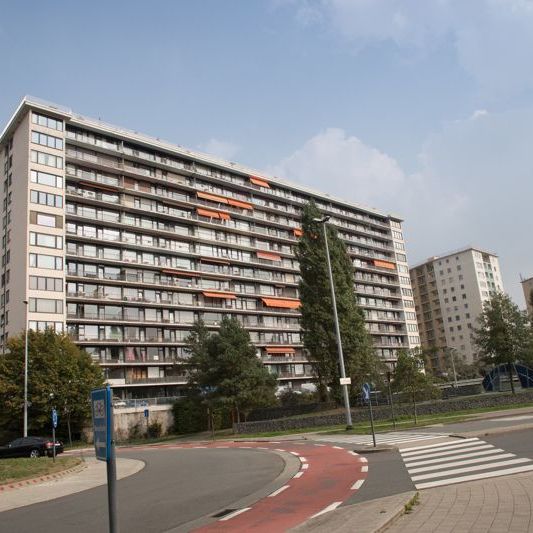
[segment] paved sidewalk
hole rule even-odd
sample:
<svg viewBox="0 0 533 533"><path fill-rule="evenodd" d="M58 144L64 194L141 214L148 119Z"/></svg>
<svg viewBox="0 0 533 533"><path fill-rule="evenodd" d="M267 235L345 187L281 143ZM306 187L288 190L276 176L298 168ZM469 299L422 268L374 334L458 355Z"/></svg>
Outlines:
<svg viewBox="0 0 533 533"><path fill-rule="evenodd" d="M40 482L34 485L17 488L2 492L0 500L0 512L5 511L32 504L50 500L93 488L106 483L106 463L92 458L85 458L86 468L79 471L54 480ZM144 462L132 459L117 458L117 478L121 479L134 474L144 468Z"/></svg>
<svg viewBox="0 0 533 533"><path fill-rule="evenodd" d="M518 533L533 532L533 474L529 473L460 484L420 491L419 503L410 514L403 515L386 530L387 533L429 533Z"/></svg>

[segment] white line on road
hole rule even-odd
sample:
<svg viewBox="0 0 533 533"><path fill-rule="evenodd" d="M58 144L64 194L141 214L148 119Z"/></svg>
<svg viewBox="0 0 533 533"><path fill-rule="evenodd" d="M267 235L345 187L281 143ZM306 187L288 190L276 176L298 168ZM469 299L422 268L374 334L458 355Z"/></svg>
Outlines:
<svg viewBox="0 0 533 533"><path fill-rule="evenodd" d="M309 467L309 463L304 463L301 465L301 469L304 470L308 469Z"/></svg>
<svg viewBox="0 0 533 533"><path fill-rule="evenodd" d="M441 469L446 469L451 467L464 466L472 464L481 463L486 463L490 461L496 459L506 459L516 457L515 454L509 453L498 453L491 456L486 456L477 458L473 458L465 460L451 462L417 468L409 468L408 470L410 474L420 473L427 471L435 471ZM490 467L491 465L489 462L486 467Z"/></svg>
<svg viewBox="0 0 533 533"><path fill-rule="evenodd" d="M443 463L443 466L449 462L454 461L459 459L472 458L476 458L481 456L492 455L496 453L501 453L505 451L500 448L491 448L486 450L480 451L475 451L467 453L462 453L458 455L454 455L450 456L442 457L426 460L411 462L404 461L407 468L416 467L426 465L439 463Z"/></svg>
<svg viewBox="0 0 533 533"><path fill-rule="evenodd" d="M343 503L341 502L335 502L331 504L324 509L317 513L311 516L310 518L314 518L331 511L335 509Z"/></svg>
<svg viewBox="0 0 533 533"><path fill-rule="evenodd" d="M403 448L399 448L401 453L420 450L426 449L435 448L448 444L449 443L438 443L434 444L428 445ZM457 444L473 441L477 441L480 439L476 438L469 438L467 439L461 439L458 441L450 441L449 445L450 444L459 443Z"/></svg>
<svg viewBox="0 0 533 533"><path fill-rule="evenodd" d="M366 457L361 457L360 460L362 462L367 463L368 461Z"/></svg>
<svg viewBox="0 0 533 533"><path fill-rule="evenodd" d="M233 512L220 519L220 521L226 521L247 511L251 509L251 507L247 507L249 508L244 508Z"/></svg>
<svg viewBox="0 0 533 533"><path fill-rule="evenodd" d="M297 452L291 451L290 453L295 456L299 456L300 454Z"/></svg>
<svg viewBox="0 0 533 533"><path fill-rule="evenodd" d="M368 472L368 465L365 465L361 467L361 472Z"/></svg>
<svg viewBox="0 0 533 533"><path fill-rule="evenodd" d="M363 479L359 479L352 485L351 490L358 490L363 484L365 480Z"/></svg>
<svg viewBox="0 0 533 533"><path fill-rule="evenodd" d="M519 458L515 459L487 464L483 464L465 468L461 468L430 473L417 476L412 476L412 481L417 481L426 479L458 474L482 470L486 470L489 468L504 467L516 464L531 463L531 460L527 458Z"/></svg>
<svg viewBox="0 0 533 533"><path fill-rule="evenodd" d="M335 449L345 449L343 447L337 446L331 446Z"/></svg>
<svg viewBox="0 0 533 533"><path fill-rule="evenodd" d="M269 495L268 497L273 497L279 494L284 491L290 487L289 485L286 485L281 487Z"/></svg>
<svg viewBox="0 0 533 533"><path fill-rule="evenodd" d="M307 461L308 460L304 457L300 456L299 458L302 463L306 463Z"/></svg>
<svg viewBox="0 0 533 533"><path fill-rule="evenodd" d="M283 452L287 451L284 449L275 449L275 451Z"/></svg>
<svg viewBox="0 0 533 533"><path fill-rule="evenodd" d="M477 446L485 442L477 440L477 442L456 443L452 443L447 445L442 445L442 444L438 447L428 450L422 450L407 452L401 452L402 457L410 457L421 456L427 454L436 454L440 451L447 451L453 449L468 448Z"/></svg>
<svg viewBox="0 0 533 533"><path fill-rule="evenodd" d="M402 455L402 458L407 462L420 459L427 458L432 458L440 456L451 455L456 454L494 447L490 444L484 444L471 443L462 447L444 448L438 451L430 450L425 453L417 454L412 456L410 455L406 457Z"/></svg>
<svg viewBox="0 0 533 533"><path fill-rule="evenodd" d="M300 471L296 473L293 477L294 478L299 478L305 473L302 471Z"/></svg>
<svg viewBox="0 0 533 533"><path fill-rule="evenodd" d="M525 472L532 471L533 469L533 465L526 465L528 466L517 467L484 473L470 475L453 478L449 478L441 480L428 482L424 483L416 484L416 489L422 489L429 488L451 484L482 479L484 479Z"/></svg>

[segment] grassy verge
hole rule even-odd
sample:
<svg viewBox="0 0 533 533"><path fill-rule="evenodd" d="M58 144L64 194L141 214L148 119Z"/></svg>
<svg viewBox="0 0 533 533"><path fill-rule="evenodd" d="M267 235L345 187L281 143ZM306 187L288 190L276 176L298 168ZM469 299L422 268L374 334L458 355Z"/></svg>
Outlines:
<svg viewBox="0 0 533 533"><path fill-rule="evenodd" d="M59 472L74 467L81 463L81 459L76 457L57 457L55 464L52 458L44 457L40 458L9 458L0 460L0 485L3 484L46 475Z"/></svg>

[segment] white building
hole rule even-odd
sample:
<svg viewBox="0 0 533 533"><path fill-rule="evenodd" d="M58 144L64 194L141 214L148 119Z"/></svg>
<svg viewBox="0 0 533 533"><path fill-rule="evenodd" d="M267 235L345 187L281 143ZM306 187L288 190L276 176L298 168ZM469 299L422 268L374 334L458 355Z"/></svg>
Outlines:
<svg viewBox="0 0 533 533"><path fill-rule="evenodd" d="M483 302L489 298L492 292L504 291L498 258L496 255L476 247L468 247L445 255L433 257L421 264L412 267L410 271L419 326L422 347L427 349L434 348L435 352L431 366L441 366L445 357L449 357L446 349L454 349L456 354L469 364L478 358L471 334L477 323L477 319L482 310Z"/></svg>

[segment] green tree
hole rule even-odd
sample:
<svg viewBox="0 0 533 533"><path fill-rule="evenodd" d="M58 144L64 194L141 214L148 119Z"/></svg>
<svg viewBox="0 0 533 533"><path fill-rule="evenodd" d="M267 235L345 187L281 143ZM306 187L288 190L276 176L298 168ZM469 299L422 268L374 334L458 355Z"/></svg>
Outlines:
<svg viewBox="0 0 533 533"><path fill-rule="evenodd" d="M513 363L520 362L528 366L533 365L533 332L530 319L525 311L521 311L508 295L501 293L495 293L484 303L482 312L478 318L479 327L474 329L474 341L478 349L480 357L484 363L494 366L505 364L508 370L512 393L515 393L513 378Z"/></svg>
<svg viewBox="0 0 533 533"><path fill-rule="evenodd" d="M58 334L49 329L43 332L28 331L28 354L29 358L28 371L28 433L50 432L50 419L52 406L57 409L59 416L58 435L65 435L71 431L79 435L84 424L91 417L90 402L90 390L104 385L104 380L101 368L95 364L87 353L81 350L64 334ZM0 359L0 427L7 432L21 434L23 426L24 364L25 337L23 333L8 340L8 350Z"/></svg>
<svg viewBox="0 0 533 533"><path fill-rule="evenodd" d="M426 399L438 397L441 391L433 384L430 376L423 372L424 366L424 362L421 350L410 350L412 351L401 350L398 355L398 359L396 365L393 375L393 380L391 388L396 392L402 392L408 395L412 403L415 423L417 423L417 402Z"/></svg>
<svg viewBox="0 0 533 533"><path fill-rule="evenodd" d="M313 366L316 377L320 399L324 402L328 397L328 389L332 390L334 397L338 400L340 396L338 353L332 308L332 301L327 266L327 260L322 225L312 220L323 216L313 201L303 207L302 220L303 233L295 253L300 265L301 278L299 285L301 304L303 342ZM327 232L337 305L338 316L345 363L346 375L352 378L352 391L359 393L362 383L369 381L379 382L382 370L381 363L374 350L370 336L365 328L365 318L362 310L358 305L354 289L354 270L344 243L338 236L335 228L328 224Z"/></svg>
<svg viewBox="0 0 533 533"><path fill-rule="evenodd" d="M200 392L209 407L220 406L230 409L238 422L242 414L254 408L272 405L276 403L275 393L277 384L275 377L269 373L256 354L256 348L251 344L249 334L236 319L225 316L222 320L219 330L216 334L210 334L201 322L197 323L187 341L188 347L191 354L189 386Z"/></svg>

